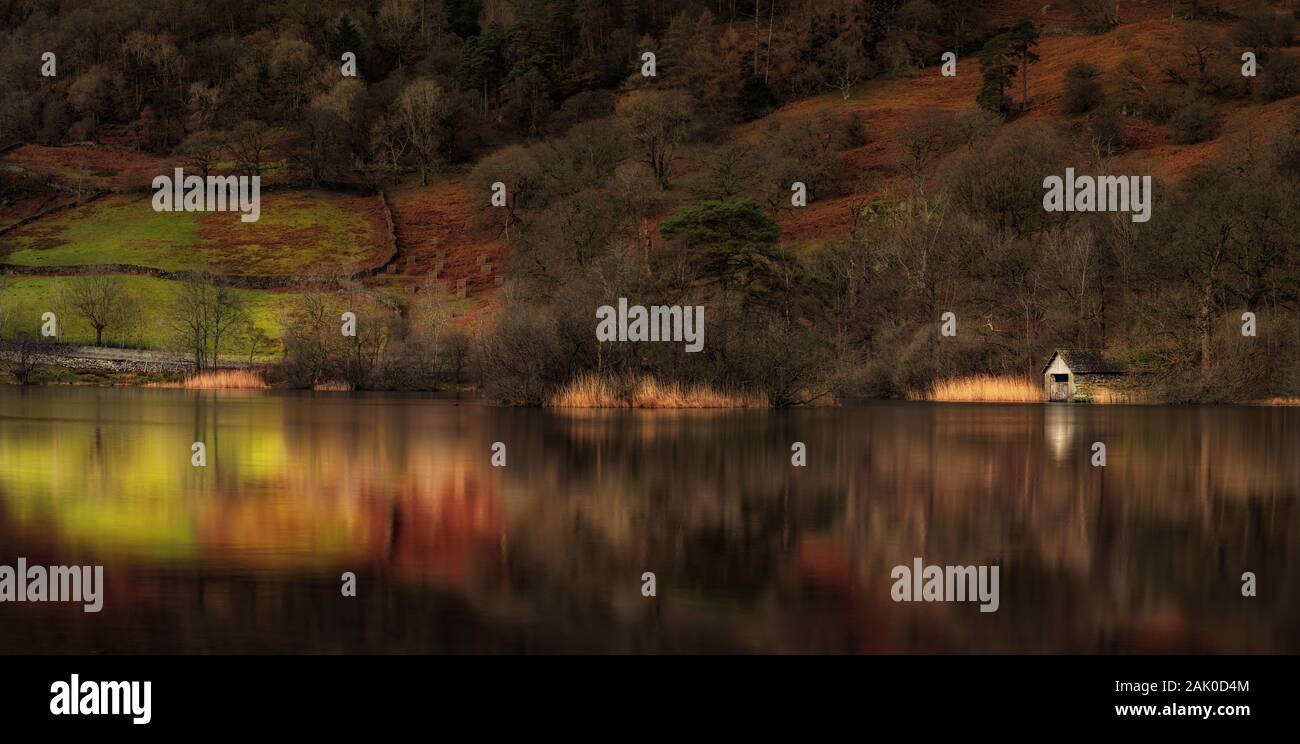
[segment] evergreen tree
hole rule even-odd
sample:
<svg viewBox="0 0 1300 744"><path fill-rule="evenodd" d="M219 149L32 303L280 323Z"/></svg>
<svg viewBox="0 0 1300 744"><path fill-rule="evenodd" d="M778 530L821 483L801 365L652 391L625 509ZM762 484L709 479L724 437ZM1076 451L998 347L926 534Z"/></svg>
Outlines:
<svg viewBox="0 0 1300 744"><path fill-rule="evenodd" d="M344 52L360 53L362 42L359 32L348 16L344 15L340 18L337 28L329 37L327 41L327 49L334 60L338 60Z"/></svg>
<svg viewBox="0 0 1300 744"><path fill-rule="evenodd" d="M979 58L982 82L976 101L980 107L1003 116L1010 112L1012 103L1006 92L1016 71L1015 66L1008 61L1008 37L1004 34L989 41L981 51Z"/></svg>
<svg viewBox="0 0 1300 744"><path fill-rule="evenodd" d="M642 4L641 0L624 0L622 4L622 25L637 32L644 32L647 30L644 26L644 14L642 11Z"/></svg>
<svg viewBox="0 0 1300 744"><path fill-rule="evenodd" d="M766 115L777 107L777 101L769 86L760 77L750 76L746 80L740 94L741 117L745 121L753 121Z"/></svg>
<svg viewBox="0 0 1300 744"><path fill-rule="evenodd" d="M449 29L464 40L480 34L480 16L482 9L482 0L443 0L443 6Z"/></svg>
<svg viewBox="0 0 1300 744"><path fill-rule="evenodd" d="M696 276L707 281L718 282L724 287L766 286L773 279L772 270L789 258L776 246L781 230L759 203L742 197L724 200L711 200L680 208L660 224L660 231L667 238L683 238L691 249Z"/></svg>
<svg viewBox="0 0 1300 744"><path fill-rule="evenodd" d="M508 80L525 75L530 70L536 70L549 78L552 70L562 58L561 46L554 33L556 26L553 9L549 4L534 0L526 9L509 32L508 56L511 63Z"/></svg>
<svg viewBox="0 0 1300 744"><path fill-rule="evenodd" d="M484 116L487 111L489 96L497 91L506 79L508 70L505 54L508 38L503 30L493 24L483 34L467 39L461 51L456 71L457 80L463 88L472 89L480 94Z"/></svg>
<svg viewBox="0 0 1300 744"><path fill-rule="evenodd" d="M1022 91L1021 111L1028 111L1028 70L1030 65L1037 62L1040 58L1034 50L1038 44L1040 32L1030 20L1021 20L1013 28L1009 34L1007 51L1010 58L1016 61L1022 81Z"/></svg>

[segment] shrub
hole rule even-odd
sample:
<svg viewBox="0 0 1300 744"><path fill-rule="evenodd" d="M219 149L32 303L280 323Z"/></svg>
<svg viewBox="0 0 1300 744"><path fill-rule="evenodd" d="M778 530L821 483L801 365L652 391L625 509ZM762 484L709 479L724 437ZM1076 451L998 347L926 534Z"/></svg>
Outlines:
<svg viewBox="0 0 1300 744"><path fill-rule="evenodd" d="M1102 88L1099 80L1101 71L1095 66L1086 62L1078 62L1067 71L1065 81L1064 108L1067 114L1078 115L1091 111L1102 102Z"/></svg>
<svg viewBox="0 0 1300 744"><path fill-rule="evenodd" d="M1198 98L1176 112L1170 122L1174 141L1179 144L1193 144L1211 139L1217 134L1220 122L1219 116L1209 99Z"/></svg>
<svg viewBox="0 0 1300 744"><path fill-rule="evenodd" d="M766 82L756 76L749 76L741 90L740 97L741 117L743 121L753 121L766 115L776 108L777 104L776 98Z"/></svg>
<svg viewBox="0 0 1300 744"><path fill-rule="evenodd" d="M949 162L947 177L954 205L973 217L1019 231L1032 230L1044 219L1042 181L1043 173L1061 173L1068 156L1068 145L1049 124L1035 123L1031 126L1000 130L998 136L974 148L961 152ZM990 178L988 174L999 174L998 178Z"/></svg>
<svg viewBox="0 0 1300 744"><path fill-rule="evenodd" d="M541 406L564 379L565 358L553 322L537 312L518 313L516 308L508 308L507 313L483 339L480 352L483 360L484 393L491 399L505 404Z"/></svg>
<svg viewBox="0 0 1300 744"><path fill-rule="evenodd" d="M1274 55L1266 64L1264 68L1264 74L1261 81L1260 94L1265 100L1273 101L1292 96L1300 91L1300 65L1294 57L1279 53Z"/></svg>
<svg viewBox="0 0 1300 744"><path fill-rule="evenodd" d="M577 124L613 115L615 108L615 97L612 92L604 90L594 90L592 91L580 91L564 101L558 110L547 119L547 128L549 133L554 136L562 135Z"/></svg>
<svg viewBox="0 0 1300 744"><path fill-rule="evenodd" d="M1113 111L1101 111L1093 116L1089 125L1091 138L1101 153L1105 155L1112 155L1127 148L1127 138L1123 118Z"/></svg>
<svg viewBox="0 0 1300 744"><path fill-rule="evenodd" d="M990 138L996 134L1003 121L1001 117L981 108L975 108L960 112L953 116L949 127L944 136L945 140L955 145L972 145Z"/></svg>

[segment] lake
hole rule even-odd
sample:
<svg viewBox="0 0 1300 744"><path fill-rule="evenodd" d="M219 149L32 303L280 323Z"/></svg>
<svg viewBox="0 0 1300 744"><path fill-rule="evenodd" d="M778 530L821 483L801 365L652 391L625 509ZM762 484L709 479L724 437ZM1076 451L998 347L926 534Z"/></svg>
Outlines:
<svg viewBox="0 0 1300 744"><path fill-rule="evenodd" d="M876 403L788 411L554 412L394 394L204 392L156 389L0 386L0 564L104 565L103 611L86 614L79 603L0 603L0 653L681 652L881 653L924 652L1300 652L1300 605L1295 598L1300 551L1300 410L1283 408ZM996 613L969 602L894 602L891 571L917 558L928 564L999 566L1001 599ZM193 442L206 444L206 467L191 465ZM806 467L790 463L795 441L806 444ZM1242 597L1244 571L1256 574L1255 597ZM1092 465L1094 441L1106 444L1106 467ZM343 573L355 573L356 597L341 593ZM494 442L505 444L505 467L492 466ZM645 572L653 572L655 597L642 596Z"/></svg>

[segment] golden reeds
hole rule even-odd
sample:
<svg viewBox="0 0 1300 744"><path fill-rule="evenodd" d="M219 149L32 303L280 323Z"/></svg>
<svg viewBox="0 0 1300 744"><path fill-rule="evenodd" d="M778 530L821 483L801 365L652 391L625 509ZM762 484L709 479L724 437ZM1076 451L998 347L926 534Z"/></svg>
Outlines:
<svg viewBox="0 0 1300 744"><path fill-rule="evenodd" d="M1043 402L1042 384L1021 377L986 375L975 375L966 377L945 379L935 382L929 389L909 394L909 399L948 402Z"/></svg>
<svg viewBox="0 0 1300 744"><path fill-rule="evenodd" d="M205 370L188 375L180 381L147 383L144 387L179 388L201 390L240 389L265 389L269 388L260 371L252 369L217 369L215 370Z"/></svg>
<svg viewBox="0 0 1300 744"><path fill-rule="evenodd" d="M211 390L216 389L265 389L269 387L260 371L252 369L216 369L201 371L188 376L182 381L182 386L187 389Z"/></svg>
<svg viewBox="0 0 1300 744"><path fill-rule="evenodd" d="M352 386L349 382L335 380L316 383L313 387L314 391L344 392L353 390Z"/></svg>
<svg viewBox="0 0 1300 744"><path fill-rule="evenodd" d="M687 385L677 382L664 382L650 376L643 376L629 380L619 379L590 374L578 377L560 389L547 400L547 406L555 408L632 408L653 409L718 408L751 408L769 406L766 397L760 394L722 391L703 384Z"/></svg>

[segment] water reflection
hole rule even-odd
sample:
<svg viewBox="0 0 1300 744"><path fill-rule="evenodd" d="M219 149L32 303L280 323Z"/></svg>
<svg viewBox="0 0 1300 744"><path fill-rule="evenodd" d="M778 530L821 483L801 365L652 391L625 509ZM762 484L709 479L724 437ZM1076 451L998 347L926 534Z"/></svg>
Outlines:
<svg viewBox="0 0 1300 744"><path fill-rule="evenodd" d="M1072 405L1044 405L1042 408L1044 416L1045 435L1051 455L1054 461L1059 463L1069 458L1074 445L1076 417L1079 407Z"/></svg>
<svg viewBox="0 0 1300 744"><path fill-rule="evenodd" d="M391 396L220 394L157 390L8 388L0 392L0 562L104 563L108 585L104 613L92 616L66 605L0 605L0 651L621 651L897 652L902 651L1295 651L1300 647L1295 599L1300 412L1277 409L885 404L788 412L549 413ZM895 604L889 599L890 569L915 557L937 564L1001 565L1001 611L983 615L971 604ZM639 577L646 569L657 573L659 598L642 598ZM340 597L343 570L359 575L359 597ZM1259 576L1259 597L1240 597L1240 573ZM807 443L808 467L790 467L790 443ZM207 443L208 467L190 467L190 444ZM508 444L508 468L489 466L494 441ZM1088 464L1093 441L1107 442L1107 468Z"/></svg>

